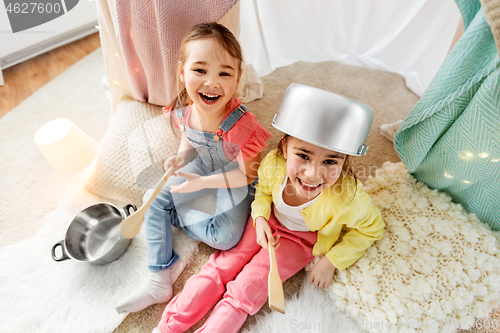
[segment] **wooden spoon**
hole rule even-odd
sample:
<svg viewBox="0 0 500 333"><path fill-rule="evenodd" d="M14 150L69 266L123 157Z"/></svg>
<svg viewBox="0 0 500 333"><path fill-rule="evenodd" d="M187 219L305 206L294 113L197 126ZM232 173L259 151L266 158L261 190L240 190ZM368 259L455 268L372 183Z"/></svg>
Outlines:
<svg viewBox="0 0 500 333"><path fill-rule="evenodd" d="M268 246L268 250L270 258L270 271L268 277L269 307L273 310L277 311L283 314L285 313L285 305L283 288L280 276L278 270L276 258L275 253L275 248L269 241Z"/></svg>
<svg viewBox="0 0 500 333"><path fill-rule="evenodd" d="M146 212L152 202L161 190L165 184L167 179L173 174L175 168L170 167L167 171L161 178L152 194L146 202L135 212L126 218L120 223L120 227L121 235L126 238L130 239L136 237L140 230ZM177 164L181 159L176 157L175 163Z"/></svg>

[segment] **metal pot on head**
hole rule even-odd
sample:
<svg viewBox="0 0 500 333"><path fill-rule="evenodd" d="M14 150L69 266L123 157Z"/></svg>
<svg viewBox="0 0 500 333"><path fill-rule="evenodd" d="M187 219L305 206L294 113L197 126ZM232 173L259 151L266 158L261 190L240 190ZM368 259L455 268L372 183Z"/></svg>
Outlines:
<svg viewBox="0 0 500 333"><path fill-rule="evenodd" d="M368 148L364 143L368 135L373 120L373 111L368 105L335 93L305 85L293 83L287 89L283 97L278 111L274 118L272 125L280 131L302 140L327 149L350 155L361 156L367 154ZM311 128L316 129L311 132Z"/></svg>
<svg viewBox="0 0 500 333"><path fill-rule="evenodd" d="M120 229L120 224L123 219L130 215L130 209L137 210L136 206L132 204L125 205L122 210L111 204L107 203L99 203L91 206L82 211L74 218L67 231L65 239L55 244L52 248L52 258L56 261L63 261L69 259L99 265L107 264L119 258L126 250L132 240L121 236ZM61 256L56 255L56 250L59 246L63 252Z"/></svg>

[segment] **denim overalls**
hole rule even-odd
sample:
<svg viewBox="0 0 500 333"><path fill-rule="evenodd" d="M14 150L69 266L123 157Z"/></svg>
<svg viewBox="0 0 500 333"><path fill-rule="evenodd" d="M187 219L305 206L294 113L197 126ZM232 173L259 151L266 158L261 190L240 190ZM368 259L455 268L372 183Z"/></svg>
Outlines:
<svg viewBox="0 0 500 333"><path fill-rule="evenodd" d="M171 176L166 183L145 214L148 264L151 271L156 271L170 268L178 258L172 247L172 233L171 226L180 227L192 238L203 242L216 249L226 250L235 246L239 241L245 229L249 215L254 193L254 184L236 188L205 189L190 193L170 193L171 185L178 185L185 182L185 178L178 176ZM198 156L178 171L197 174L204 176L227 172L238 168L238 163L230 161L225 155L223 149L224 138L211 133L194 130L183 125L185 107L176 111L176 115L181 121L181 128L189 143L196 149ZM214 216L195 209L187 204L190 201L203 196L209 193L217 194L217 208ZM220 130L227 133L248 109L244 105L240 105L231 112L224 120L220 126ZM151 190L145 196L145 200L149 197Z"/></svg>

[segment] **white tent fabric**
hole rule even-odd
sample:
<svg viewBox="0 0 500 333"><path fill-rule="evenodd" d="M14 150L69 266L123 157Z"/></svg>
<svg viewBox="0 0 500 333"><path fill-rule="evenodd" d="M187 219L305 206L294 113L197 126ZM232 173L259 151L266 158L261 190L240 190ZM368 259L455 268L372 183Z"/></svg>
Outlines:
<svg viewBox="0 0 500 333"><path fill-rule="evenodd" d="M266 75L275 69L298 61L317 62L334 60L339 62L394 72L403 76L409 89L421 96L431 81L447 54L460 19L458 8L453 0L330 0L326 1L314 0L240 0L240 24L239 39L242 45L246 62L252 64L260 76Z"/></svg>

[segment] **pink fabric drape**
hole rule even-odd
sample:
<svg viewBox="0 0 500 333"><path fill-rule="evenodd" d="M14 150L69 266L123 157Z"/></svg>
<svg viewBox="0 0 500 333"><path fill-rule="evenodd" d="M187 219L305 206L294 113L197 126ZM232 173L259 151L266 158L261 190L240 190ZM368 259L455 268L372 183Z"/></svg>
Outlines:
<svg viewBox="0 0 500 333"><path fill-rule="evenodd" d="M135 100L163 106L171 103L177 93L176 82L178 53L181 42L192 26L199 23L220 20L238 0L116 0L117 36L131 92Z"/></svg>

